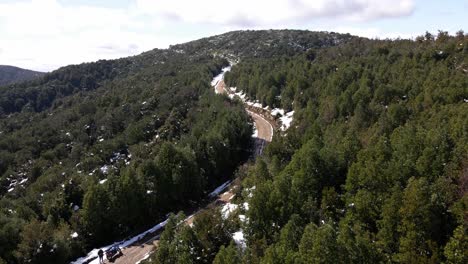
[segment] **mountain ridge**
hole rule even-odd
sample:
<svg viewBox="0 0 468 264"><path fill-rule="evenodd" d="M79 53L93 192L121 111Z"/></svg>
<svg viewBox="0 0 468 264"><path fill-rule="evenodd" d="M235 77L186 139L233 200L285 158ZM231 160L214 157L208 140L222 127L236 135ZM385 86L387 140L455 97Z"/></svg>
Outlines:
<svg viewBox="0 0 468 264"><path fill-rule="evenodd" d="M8 85L20 82L27 81L43 76L43 75L47 73L42 72L25 69L19 67L7 65L0 65L0 86Z"/></svg>
<svg viewBox="0 0 468 264"><path fill-rule="evenodd" d="M345 34L299 30L259 30L257 31L233 31L218 35L171 46L167 49L155 49L133 56L111 60L101 60L93 62L65 66L46 74L42 78L14 84L7 87L0 87L0 113L8 114L20 111L26 106L35 111L41 111L49 107L54 102L56 97L65 97L80 91L93 90L102 86L100 82L125 78L138 72L151 71L151 69L156 68L167 62L169 58L173 60L195 60L205 57L219 56L234 60L251 57L265 58L275 56L287 55L291 56L312 49L332 46L363 38ZM47 91L47 100L38 101L36 96Z"/></svg>

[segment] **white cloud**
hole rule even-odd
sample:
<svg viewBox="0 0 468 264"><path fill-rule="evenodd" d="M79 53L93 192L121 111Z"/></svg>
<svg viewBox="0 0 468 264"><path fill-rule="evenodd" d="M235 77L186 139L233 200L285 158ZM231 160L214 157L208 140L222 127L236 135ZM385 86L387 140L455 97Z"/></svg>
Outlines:
<svg viewBox="0 0 468 264"><path fill-rule="evenodd" d="M109 59L127 56L157 47L166 47L173 42L173 38L157 36L157 32L164 26L164 21L157 18L141 18L137 9L123 9L103 8L88 6L67 7L54 0L34 0L18 3L0 3L0 34L2 38L0 45L0 64L8 64L40 70L51 70L64 65L102 59Z"/></svg>
<svg viewBox="0 0 468 264"><path fill-rule="evenodd" d="M405 16L409 15L413 12L414 4L412 0L299 0L199 0L195 1L173 0L167 1L137 0L137 6L142 12L159 14L177 18L183 21L198 23L208 23L219 24L229 26L275 26L281 24L294 23L298 21L311 21L318 18L340 18L345 20L360 21L364 21L382 18Z"/></svg>
<svg viewBox="0 0 468 264"><path fill-rule="evenodd" d="M301 27L317 19L329 18L334 21L367 21L376 19L409 15L413 10L413 0L288 0L206 0L188 1L176 0L162 1L136 0L126 8L97 7L90 5L65 5L66 1L50 0L29 0L4 2L0 1L0 64L6 64L39 70L53 70L60 66L102 59L109 59L133 55L154 48L163 48L169 45L232 29L245 29ZM371 29L364 29L363 34L374 33ZM315 28L320 31L327 28ZM382 33L375 29L375 34Z"/></svg>

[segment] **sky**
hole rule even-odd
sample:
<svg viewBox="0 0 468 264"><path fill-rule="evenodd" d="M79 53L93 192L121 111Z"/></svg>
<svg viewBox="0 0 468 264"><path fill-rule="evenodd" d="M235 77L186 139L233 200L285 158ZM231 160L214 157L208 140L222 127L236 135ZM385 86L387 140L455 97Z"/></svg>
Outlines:
<svg viewBox="0 0 468 264"><path fill-rule="evenodd" d="M331 31L352 34L372 38L413 38L428 31L436 35L438 30L445 30L452 34L460 30L468 31L468 0L275 0L0 0L0 65L11 65L41 71L51 71L63 66L102 59L112 59L134 55L156 48L166 48L173 44L177 44L234 30L255 29L305 29L315 31Z"/></svg>

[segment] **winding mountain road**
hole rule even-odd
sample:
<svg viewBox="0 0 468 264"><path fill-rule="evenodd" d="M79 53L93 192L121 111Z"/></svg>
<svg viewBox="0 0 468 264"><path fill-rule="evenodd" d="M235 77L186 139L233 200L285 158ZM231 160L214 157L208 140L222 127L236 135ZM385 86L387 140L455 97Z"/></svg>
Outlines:
<svg viewBox="0 0 468 264"><path fill-rule="evenodd" d="M154 251L158 244L160 235L162 229L158 230L158 231L144 235L131 245L122 248L123 255L115 259L113 263L120 264L128 264L139 263L150 255ZM272 140L273 132L273 127L267 120L257 113L251 111L246 109L247 113L251 116L255 124L256 130L254 137L255 143L254 147L255 149L254 156L258 156L261 155L266 144ZM229 202L234 197L234 193L230 191L233 186L227 186L227 191L216 196L216 199L205 207L211 207L217 204L223 204ZM223 80L223 75L227 71L223 70L222 75L214 78L218 80L212 84L217 94L228 93ZM203 208L196 211L185 219L186 224L191 224L196 216ZM92 264L97 263L97 255L96 258L91 257L90 261L81 262ZM104 262L109 264L109 259Z"/></svg>

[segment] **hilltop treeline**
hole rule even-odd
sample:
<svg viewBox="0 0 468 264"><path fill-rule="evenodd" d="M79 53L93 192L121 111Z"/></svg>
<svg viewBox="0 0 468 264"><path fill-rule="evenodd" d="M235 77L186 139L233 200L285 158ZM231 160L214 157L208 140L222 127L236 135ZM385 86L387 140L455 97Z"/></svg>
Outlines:
<svg viewBox="0 0 468 264"><path fill-rule="evenodd" d="M4 65L0 65L0 86L8 85L14 83L30 80L32 79L41 77L45 73L20 68L12 66Z"/></svg>

